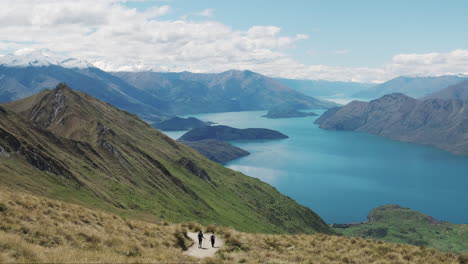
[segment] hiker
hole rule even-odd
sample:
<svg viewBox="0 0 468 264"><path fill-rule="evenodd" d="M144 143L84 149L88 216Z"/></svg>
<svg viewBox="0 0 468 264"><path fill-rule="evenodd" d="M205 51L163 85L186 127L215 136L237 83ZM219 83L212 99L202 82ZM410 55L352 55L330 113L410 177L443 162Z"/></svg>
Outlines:
<svg viewBox="0 0 468 264"><path fill-rule="evenodd" d="M213 232L210 238L211 243L212 247L213 249L214 247L215 241L215 237L214 232Z"/></svg>
<svg viewBox="0 0 468 264"><path fill-rule="evenodd" d="M201 230L198 234L198 239L199 243L198 248L202 248L202 243L203 239L205 239L205 237L204 237L202 232Z"/></svg>

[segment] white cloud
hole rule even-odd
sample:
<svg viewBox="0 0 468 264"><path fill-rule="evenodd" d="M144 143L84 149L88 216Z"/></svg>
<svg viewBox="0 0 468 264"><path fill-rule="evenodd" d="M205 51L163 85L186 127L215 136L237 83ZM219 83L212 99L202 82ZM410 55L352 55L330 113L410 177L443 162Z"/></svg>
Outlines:
<svg viewBox="0 0 468 264"><path fill-rule="evenodd" d="M162 5L164 6L156 7L152 7L145 10L142 15L146 17L147 18L155 18L166 14L169 13L170 9L170 6L166 5Z"/></svg>
<svg viewBox="0 0 468 264"><path fill-rule="evenodd" d="M73 57L87 60L106 70L136 70L218 72L231 69L249 69L266 75L293 78L373 82L384 81L399 75L434 75L468 73L468 50L457 50L446 53L414 54L401 54L394 57L388 63L376 68L357 68L320 65L307 65L299 62L286 54L285 49L293 47L296 42L309 38L304 34L289 36L283 34L280 27L255 25L246 30L236 30L224 24L214 21L167 20L162 16L170 12L170 6L155 1L155 7L141 11L121 5L122 0L82 0L78 1L36 0L1 0L0 5L0 54L23 48L48 49Z"/></svg>
<svg viewBox="0 0 468 264"><path fill-rule="evenodd" d="M206 8L208 9L205 9L197 13L194 14L197 15L207 17L211 17L215 14L214 13L215 10L211 8Z"/></svg>

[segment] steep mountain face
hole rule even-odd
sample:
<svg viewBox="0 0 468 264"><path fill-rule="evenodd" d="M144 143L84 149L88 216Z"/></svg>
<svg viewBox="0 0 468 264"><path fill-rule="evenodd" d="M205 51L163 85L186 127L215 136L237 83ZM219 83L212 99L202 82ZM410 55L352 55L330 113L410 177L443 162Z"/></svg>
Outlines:
<svg viewBox="0 0 468 264"><path fill-rule="evenodd" d="M118 109L89 95L75 91L62 84L53 90L45 90L39 94L19 101L4 104L0 111L0 183L14 189L23 190L136 217L150 218L154 217L176 221L195 221L208 224L215 223L234 227L241 230L261 232L330 232L329 228L315 213L279 193L272 187L258 180L228 169L207 159L192 149L169 138L132 114Z"/></svg>
<svg viewBox="0 0 468 264"><path fill-rule="evenodd" d="M180 141L184 144L187 145L196 150L209 159L220 163L224 163L251 154L247 151L242 149L223 141L210 139L194 141Z"/></svg>
<svg viewBox="0 0 468 264"><path fill-rule="evenodd" d="M420 98L441 90L447 87L461 82L467 79L465 77L453 76L447 75L449 76L429 77L409 77L403 76L395 78L384 83L380 84L358 93L354 94L354 97L361 98L369 98L373 99L378 98L387 94L396 93L402 93L408 96L416 98Z"/></svg>
<svg viewBox="0 0 468 264"><path fill-rule="evenodd" d="M240 129L222 125L217 125L215 126L210 126L192 129L180 137L179 140L184 141L197 141L201 140L212 139L224 141L235 140L256 140L279 139L289 138L280 132L274 130L262 128L254 128Z"/></svg>
<svg viewBox="0 0 468 264"><path fill-rule="evenodd" d="M118 107L132 112L137 114L148 121L158 121L166 117L163 113L167 104L150 94L135 88L120 79L97 68L81 60L70 58L65 58L52 54L38 51L29 54L17 55L7 55L0 58L0 102L7 102L24 98L40 92L45 89L53 89L58 83L65 82L74 87L77 87L81 91L89 94Z"/></svg>
<svg viewBox="0 0 468 264"><path fill-rule="evenodd" d="M321 80L303 80L293 79L275 78L275 80L285 85L302 93L310 96L325 97L350 97L355 94L362 91L366 90L376 85L372 83L342 82L338 82Z"/></svg>
<svg viewBox="0 0 468 264"><path fill-rule="evenodd" d="M316 122L322 129L347 130L365 132L382 136L402 141L430 145L450 151L457 154L468 155L468 102L464 101L435 99L423 100L417 100L401 94L391 94L370 102L366 102L354 101L343 107L329 110L322 115Z"/></svg>
<svg viewBox="0 0 468 264"><path fill-rule="evenodd" d="M463 100L468 100L468 80L466 80L462 82L448 87L430 95L424 98L425 99L444 99Z"/></svg>
<svg viewBox="0 0 468 264"><path fill-rule="evenodd" d="M287 103L298 108L327 108L336 106L334 103L318 100L296 91L268 77L249 71L238 71L232 70L217 74L199 74L186 72L178 73L132 72L118 72L114 74L136 87L151 93L157 97L164 101L171 102L171 113L178 114L187 114L209 112L222 112L235 111L258 110L268 109L276 105Z"/></svg>

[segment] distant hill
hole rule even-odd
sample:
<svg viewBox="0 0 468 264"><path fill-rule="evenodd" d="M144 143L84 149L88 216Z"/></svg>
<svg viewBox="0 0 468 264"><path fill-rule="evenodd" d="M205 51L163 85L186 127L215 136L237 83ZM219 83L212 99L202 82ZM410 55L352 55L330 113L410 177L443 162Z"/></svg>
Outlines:
<svg viewBox="0 0 468 264"><path fill-rule="evenodd" d="M446 251L463 252L468 253L468 242L466 239L468 236L468 224L454 224L438 221L432 217L416 211L396 205L386 205L373 209L368 216L368 222L354 225L344 228L335 228L335 230L348 236L357 236L367 238L382 240L389 242L414 244L420 246L426 246Z"/></svg>
<svg viewBox="0 0 468 264"><path fill-rule="evenodd" d="M263 115L263 117L275 119L278 118L286 118L303 117L312 116L316 116L318 115L312 112L302 112L293 107L287 105L283 105L281 106L276 106L270 109L269 110L266 115Z"/></svg>
<svg viewBox="0 0 468 264"><path fill-rule="evenodd" d="M447 87L461 82L467 79L463 77L447 75L448 76L430 77L408 77L404 76L398 77L381 84L372 87L368 89L354 94L353 97L374 99L379 98L387 94L398 93L402 93L408 96L416 98L420 98L441 90Z"/></svg>
<svg viewBox="0 0 468 264"><path fill-rule="evenodd" d="M423 99L438 99L436 98L443 99L465 100L468 100L468 80L466 80L459 83L455 84L443 89L428 96Z"/></svg>
<svg viewBox="0 0 468 264"><path fill-rule="evenodd" d="M205 122L198 119L194 117L183 118L177 117L171 117L173 118L156 123L153 124L153 127L157 128L163 131L178 131L189 130L195 128L202 127L210 125L210 123Z"/></svg>
<svg viewBox="0 0 468 264"><path fill-rule="evenodd" d="M318 80L303 80L295 79L275 78L275 80L304 94L315 97L350 97L358 92L363 91L367 89L376 85L377 84L369 83L345 82Z"/></svg>
<svg viewBox="0 0 468 264"><path fill-rule="evenodd" d="M56 89L43 91L37 95L3 105L0 110L0 184L15 190L21 190L99 208L124 215L149 219L153 218L164 219L175 222L190 221L228 226L241 230L256 232L293 233L298 232L332 232L318 215L285 196L269 185L258 180L233 171L207 159L189 147L174 141L132 114L116 108L89 95L70 89L66 84L60 84Z"/></svg>
<svg viewBox="0 0 468 264"><path fill-rule="evenodd" d="M162 112L165 112L166 104L151 94L141 90L137 89L118 78L95 67L81 60L70 58L64 58L54 53L41 51L36 51L32 53L23 55L7 55L0 58L0 102L7 102L24 98L35 94L45 89L53 89L58 83L65 82L81 91L89 94L122 109L132 112L151 122L158 121L166 117Z"/></svg>
<svg viewBox="0 0 468 264"><path fill-rule="evenodd" d="M250 154L248 151L242 149L223 141L211 139L205 139L207 140L191 141L179 141L182 143L187 145L196 150L209 159L219 163L223 163L246 156Z"/></svg>
<svg viewBox="0 0 468 264"><path fill-rule="evenodd" d="M390 94L379 99L368 102L354 101L342 107L331 109L324 113L320 118L315 121L322 129L343 130L347 130L365 132L386 137L397 140L422 144L431 145L457 154L468 155L468 101L435 99L421 100L417 100L402 94Z"/></svg>
<svg viewBox="0 0 468 264"><path fill-rule="evenodd" d="M301 108L329 108L337 105L333 103L319 100L301 93L275 80L251 71L243 71L232 70L215 74L202 74L186 72L176 73L136 72L117 72L113 74L126 81L131 85L149 93L166 102L170 102L170 114L189 114L211 112L246 111L251 110L265 110L277 105L286 103Z"/></svg>
<svg viewBox="0 0 468 264"><path fill-rule="evenodd" d="M277 131L269 129L261 128L254 128L240 129L222 125L217 125L215 126L210 126L192 129L180 137L179 140L184 141L196 141L208 139L212 139L224 141L235 140L254 140L277 139L283 139L289 137Z"/></svg>

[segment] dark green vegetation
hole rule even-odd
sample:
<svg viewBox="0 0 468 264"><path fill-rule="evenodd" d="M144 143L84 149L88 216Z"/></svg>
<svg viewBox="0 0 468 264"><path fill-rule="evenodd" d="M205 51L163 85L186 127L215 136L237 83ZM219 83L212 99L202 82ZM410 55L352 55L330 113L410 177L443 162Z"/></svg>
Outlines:
<svg viewBox="0 0 468 264"><path fill-rule="evenodd" d="M431 77L413 77L401 76L380 84L379 84L368 89L354 94L353 97L375 99L391 93L402 93L408 96L416 98L420 98L441 90L447 87L464 81L466 78L450 75L445 76Z"/></svg>
<svg viewBox="0 0 468 264"><path fill-rule="evenodd" d="M318 115L312 112L302 112L293 107L292 107L288 105L283 105L285 106L278 106L273 108L269 110L267 114L262 117L273 118L286 118L303 117L312 116L316 116Z"/></svg>
<svg viewBox="0 0 468 264"><path fill-rule="evenodd" d="M421 100L417 100L402 94L390 94L379 99L368 102L354 101L342 107L331 109L325 112L316 122L322 129L341 130L347 130L365 132L398 140L408 142L430 145L447 150L453 153L463 155L468 155L468 101L435 99Z"/></svg>
<svg viewBox="0 0 468 264"><path fill-rule="evenodd" d="M167 113L176 114L185 114L218 112L264 110L269 109L273 106L288 103L300 109L319 108L329 108L337 105L333 103L319 100L301 93L275 80L251 71L243 71L232 70L215 74L203 74L186 72L176 73L134 72L119 72L114 74L134 86L153 95L166 102L171 102Z"/></svg>
<svg viewBox="0 0 468 264"><path fill-rule="evenodd" d="M194 117L183 118L177 117L173 117L171 118L158 123L153 124L153 127L157 128L163 131L178 131L189 130L195 128L201 127L208 126L211 124L207 122L204 122Z"/></svg>
<svg viewBox="0 0 468 264"><path fill-rule="evenodd" d="M241 157L249 155L250 153L242 149L220 140L206 139L208 140L192 141L181 141L182 143L187 145L196 150L209 159L220 163L224 163Z"/></svg>
<svg viewBox="0 0 468 264"><path fill-rule="evenodd" d="M386 205L373 209L368 216L368 222L358 225L354 225L347 228L334 228L337 232L342 233L347 236L357 236L382 240L389 242L405 243L436 248L438 249L457 252L468 252L468 224L454 224L438 221L431 217L422 213L407 208L403 208L397 205Z"/></svg>
<svg viewBox="0 0 468 264"><path fill-rule="evenodd" d="M241 129L233 128L228 126L220 125L215 126L211 126L193 129L181 136L179 140L186 141L196 141L208 139L214 139L223 141L236 140L255 140L278 139L283 139L289 137L277 131L269 129L259 128L253 128Z"/></svg>
<svg viewBox="0 0 468 264"><path fill-rule="evenodd" d="M295 233L332 232L322 219L309 209L282 195L275 189L259 180L228 169L207 159L192 149L171 139L132 114L118 109L91 96L71 89L61 83L55 90L46 90L34 96L18 101L9 103L0 108L0 184L15 190L21 190L135 217L165 219L175 222L194 220L201 223L231 226L240 230L255 232Z"/></svg>

